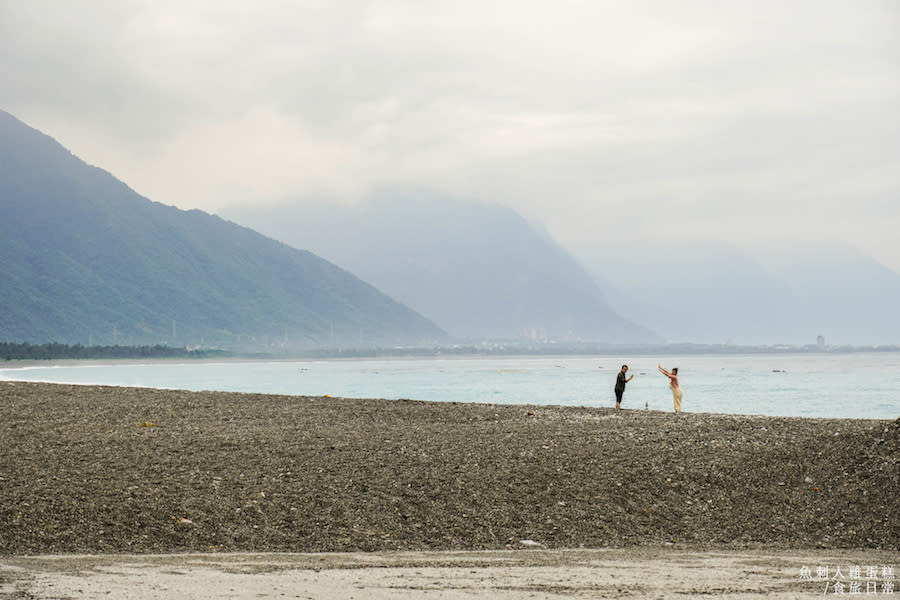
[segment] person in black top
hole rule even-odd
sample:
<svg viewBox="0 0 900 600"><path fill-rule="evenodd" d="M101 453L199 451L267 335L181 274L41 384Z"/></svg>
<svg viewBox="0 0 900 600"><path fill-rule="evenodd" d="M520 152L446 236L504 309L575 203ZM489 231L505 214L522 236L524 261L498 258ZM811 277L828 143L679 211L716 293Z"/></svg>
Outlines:
<svg viewBox="0 0 900 600"><path fill-rule="evenodd" d="M617 379L615 387L616 403L616 409L621 409L621 403L625 388L627 382L631 381L633 375L626 378L626 375L628 371L628 365L623 365L620 371L617 375Z"/></svg>

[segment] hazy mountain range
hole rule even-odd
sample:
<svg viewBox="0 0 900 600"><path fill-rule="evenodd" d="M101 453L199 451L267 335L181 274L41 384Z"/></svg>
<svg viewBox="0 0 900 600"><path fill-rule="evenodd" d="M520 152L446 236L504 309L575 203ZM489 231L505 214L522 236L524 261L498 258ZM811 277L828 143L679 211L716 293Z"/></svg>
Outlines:
<svg viewBox="0 0 900 600"><path fill-rule="evenodd" d="M855 250L827 243L746 249L727 243L698 242L676 247L653 247L637 241L632 247L592 245L569 248L508 208L450 198L418 190L383 190L357 206L307 202L272 206L234 206L222 213L234 223L200 211L184 211L147 200L101 169L87 165L49 137L0 112L0 341L192 345L303 348L334 345L357 346L446 343L456 341L576 341L654 345L663 341L738 344L814 343L820 333L830 344L895 344L900 342L900 275Z"/></svg>
<svg viewBox="0 0 900 600"><path fill-rule="evenodd" d="M383 190L358 206L301 203L276 206L239 206L223 211L223 215L291 245L305 248L341 265L431 319L455 337L470 340L550 340L619 343L659 343L662 338L614 313L601 289L578 261L547 235L508 208L450 198L422 191Z"/></svg>
<svg viewBox="0 0 900 600"><path fill-rule="evenodd" d="M116 344L168 343L181 345L205 343L229 347L282 345L290 349L324 345L426 344L445 339L445 333L435 324L342 269L306 251L294 249L250 230L197 210L184 211L147 200L103 170L89 166L47 136L0 111L0 340L11 341Z"/></svg>
<svg viewBox="0 0 900 600"><path fill-rule="evenodd" d="M608 292L612 306L624 316L649 327L675 342L758 344L814 344L818 335L823 335L827 344L879 345L900 343L900 275L857 250L840 244L798 243L744 249L725 242L699 242L685 245L651 248L597 246L577 249L578 255Z"/></svg>
<svg viewBox="0 0 900 600"><path fill-rule="evenodd" d="M900 275L854 249L836 244L791 243L745 248L724 242L699 241L675 246L657 246L641 241L627 247L598 244L567 248L508 208L462 201L429 193L393 190L379 193L360 206L299 203L265 207L232 207L223 214L294 246L307 248L347 268L441 325L452 334L474 338L520 338L533 332L554 339L654 343L662 341L737 345L814 344L822 334L827 344L879 345L900 343Z"/></svg>

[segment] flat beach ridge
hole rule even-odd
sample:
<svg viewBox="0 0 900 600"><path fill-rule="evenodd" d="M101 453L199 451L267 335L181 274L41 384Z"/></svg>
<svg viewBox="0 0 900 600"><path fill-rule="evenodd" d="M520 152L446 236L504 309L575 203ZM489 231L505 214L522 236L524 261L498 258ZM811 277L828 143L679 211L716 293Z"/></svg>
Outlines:
<svg viewBox="0 0 900 600"><path fill-rule="evenodd" d="M60 553L146 553L466 551L524 549L673 548L738 551L776 549L897 551L900 541L900 420L845 420L702 414L572 407L473 404L178 391L0 381L0 554L8 557Z"/></svg>

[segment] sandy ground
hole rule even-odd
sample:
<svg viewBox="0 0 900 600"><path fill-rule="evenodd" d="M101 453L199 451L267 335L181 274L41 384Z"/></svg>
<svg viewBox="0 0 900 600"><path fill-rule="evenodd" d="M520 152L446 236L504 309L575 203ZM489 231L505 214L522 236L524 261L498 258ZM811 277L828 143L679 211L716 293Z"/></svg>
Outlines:
<svg viewBox="0 0 900 600"><path fill-rule="evenodd" d="M639 548L635 549L481 551L477 552L313 553L142 555L88 555L17 557L0 558L0 599L74 599L127 598L136 600L213 599L329 599L346 600L412 598L447 599L634 598L672 599L705 596L734 599L770 597L787 598L813 598L833 594L838 581L848 596L855 581L862 596L875 588L878 597L898 597L898 592L885 594L883 567L899 568L897 553L874 551L704 551L667 548ZM829 567L829 580L817 576L823 567ZM853 576L853 567L859 567L859 578Z"/></svg>

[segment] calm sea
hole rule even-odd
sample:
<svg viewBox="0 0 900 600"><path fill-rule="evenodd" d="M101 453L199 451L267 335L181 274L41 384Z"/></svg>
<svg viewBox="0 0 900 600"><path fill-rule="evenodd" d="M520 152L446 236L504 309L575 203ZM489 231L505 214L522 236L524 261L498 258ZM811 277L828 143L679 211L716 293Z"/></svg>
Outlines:
<svg viewBox="0 0 900 600"><path fill-rule="evenodd" d="M666 369L677 366L684 393L683 409L688 412L705 412L820 417L895 419L900 415L900 353L853 353L849 354L793 354L731 356L715 355L685 355L661 361L659 356L462 357L456 358L191 362L149 361L145 363L87 363L0 368L0 380L11 380L303 395L324 395L365 398L405 398L434 401L593 406L614 407L613 387L618 369L626 362L635 376L626 389L623 407L633 409L672 410L672 400L667 379L656 371L660 361Z"/></svg>

